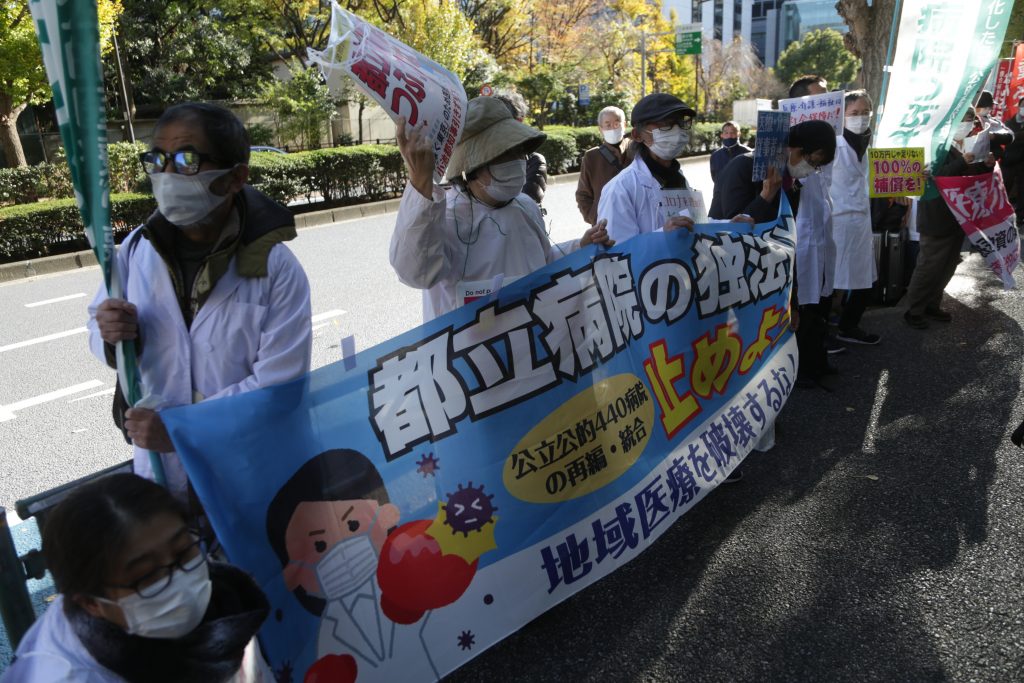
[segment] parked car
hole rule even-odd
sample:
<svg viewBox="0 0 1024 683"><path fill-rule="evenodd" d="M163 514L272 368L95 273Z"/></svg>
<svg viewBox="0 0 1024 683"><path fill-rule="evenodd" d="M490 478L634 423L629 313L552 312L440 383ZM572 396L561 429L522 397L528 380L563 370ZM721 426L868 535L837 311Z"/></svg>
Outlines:
<svg viewBox="0 0 1024 683"><path fill-rule="evenodd" d="M250 152L269 152L283 154L287 154L287 152L281 149L275 147L262 145L250 146Z"/></svg>

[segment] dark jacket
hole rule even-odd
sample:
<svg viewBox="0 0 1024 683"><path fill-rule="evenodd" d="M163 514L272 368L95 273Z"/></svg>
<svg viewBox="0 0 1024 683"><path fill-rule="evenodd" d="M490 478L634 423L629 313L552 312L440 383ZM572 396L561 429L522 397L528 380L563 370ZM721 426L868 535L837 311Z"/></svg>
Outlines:
<svg viewBox="0 0 1024 683"><path fill-rule="evenodd" d="M710 161L710 172L713 183L717 182L718 174L737 156L751 152L752 149L740 143L730 147L723 146L711 154Z"/></svg>
<svg viewBox="0 0 1024 683"><path fill-rule="evenodd" d="M1014 140L1005 148L1003 157L1000 161L1000 168L1003 172L1005 184L1008 192L1012 198L1018 198L1024 191L1024 124L1017 121L1015 116L1004 124L1014 133Z"/></svg>
<svg viewBox="0 0 1024 683"><path fill-rule="evenodd" d="M616 146L603 143L586 151L583 157L579 179L575 196L580 213L588 224L593 225L597 220L597 212L601 193L605 185L632 161L629 154L630 138L624 137ZM607 159L602 149L606 150L612 155L614 163Z"/></svg>
<svg viewBox="0 0 1024 683"><path fill-rule="evenodd" d="M527 157L526 182L522 191L532 198L538 205L542 202L546 189L548 174L547 166L545 157L538 152L534 152Z"/></svg>
<svg viewBox="0 0 1024 683"><path fill-rule="evenodd" d="M748 152L733 159L721 172L714 188L709 217L717 219L730 219L740 214L746 214L754 218L757 223L771 221L777 218L780 200L778 195L770 202L765 201L760 195L764 181L751 181L754 166L752 153ZM788 173L784 173L783 186L795 216L798 208L800 184L792 180Z"/></svg>
<svg viewBox="0 0 1024 683"><path fill-rule="evenodd" d="M918 205L917 228L920 235L933 236L949 236L963 233L959 222L947 205L945 200L941 195L932 199L922 199ZM963 155L956 149L951 147L943 163L933 170L933 176L962 176L986 173L992 170L983 162L976 162L968 164Z"/></svg>

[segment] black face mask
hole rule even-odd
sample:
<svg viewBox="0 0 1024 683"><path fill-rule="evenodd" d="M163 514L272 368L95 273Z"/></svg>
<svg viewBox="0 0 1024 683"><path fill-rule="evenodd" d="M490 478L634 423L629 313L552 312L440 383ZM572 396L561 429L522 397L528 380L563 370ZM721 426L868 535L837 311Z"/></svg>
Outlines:
<svg viewBox="0 0 1024 683"><path fill-rule="evenodd" d="M724 147L729 148L734 146L738 144L738 138L725 138L727 139L722 139L722 143Z"/></svg>

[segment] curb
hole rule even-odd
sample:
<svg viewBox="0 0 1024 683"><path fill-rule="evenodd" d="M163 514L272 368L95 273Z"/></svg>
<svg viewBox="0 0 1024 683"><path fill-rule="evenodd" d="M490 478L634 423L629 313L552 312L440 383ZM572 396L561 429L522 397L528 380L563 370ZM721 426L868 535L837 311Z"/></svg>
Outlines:
<svg viewBox="0 0 1024 683"><path fill-rule="evenodd" d="M43 275L96 266L97 261L91 249L78 252L51 256L4 264L0 264L0 284ZM400 198L386 200L310 212L295 215L296 229L324 226L344 221L389 214L397 212L400 202ZM549 184L558 185L578 182L579 172L573 172L549 177ZM688 158L683 163L691 160L706 159L707 154Z"/></svg>

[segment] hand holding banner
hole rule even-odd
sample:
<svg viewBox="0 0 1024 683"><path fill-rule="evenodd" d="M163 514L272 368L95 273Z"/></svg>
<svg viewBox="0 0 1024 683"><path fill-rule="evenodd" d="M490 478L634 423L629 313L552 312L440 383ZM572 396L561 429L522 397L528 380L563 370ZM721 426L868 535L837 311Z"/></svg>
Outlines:
<svg viewBox="0 0 1024 683"><path fill-rule="evenodd" d="M331 32L327 47L322 51L308 49L309 60L319 65L330 88L336 92L343 88L342 79L347 77L366 95L377 102L394 120L403 117L411 127L426 121L428 138L433 141L435 161L434 180L440 182L448 165L453 150L462 132L467 100L462 84L453 73L352 13L332 2Z"/></svg>
<svg viewBox="0 0 1024 683"><path fill-rule="evenodd" d="M835 91L822 94L779 100L779 110L791 113L791 126L810 120L823 120L831 124L837 136L843 133L845 118L845 91Z"/></svg>
<svg viewBox="0 0 1024 683"><path fill-rule="evenodd" d="M775 111L758 111L757 118L757 131L753 159L754 163L752 181L764 180L767 176L768 169L774 166L779 169L780 173L786 168L786 148L791 121L791 114L787 112Z"/></svg>

